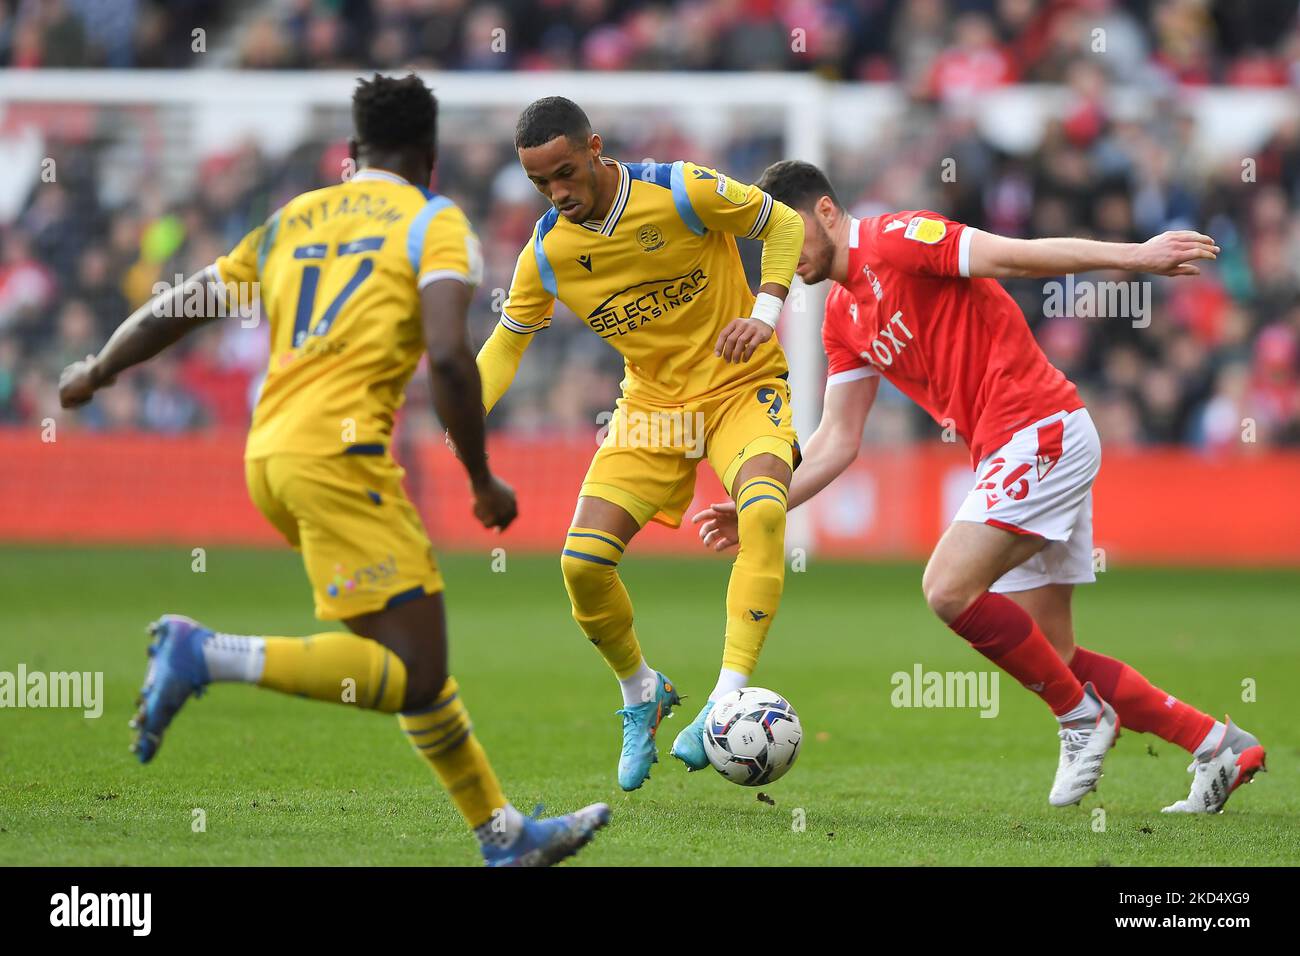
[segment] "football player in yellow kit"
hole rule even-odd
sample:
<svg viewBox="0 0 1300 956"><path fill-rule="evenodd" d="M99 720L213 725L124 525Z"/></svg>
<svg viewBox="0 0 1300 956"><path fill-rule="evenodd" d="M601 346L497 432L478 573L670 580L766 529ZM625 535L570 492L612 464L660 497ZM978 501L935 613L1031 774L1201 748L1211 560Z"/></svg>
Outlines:
<svg viewBox="0 0 1300 956"><path fill-rule="evenodd" d="M677 528L693 495L696 466L705 455L736 503L741 539L727 594L724 655L717 683L695 720L677 736L672 752L693 771L707 766L702 732L713 701L747 684L780 601L784 578L784 535L787 492L798 454L783 351L772 336L803 245L803 225L799 215L758 189L691 162L623 164L603 155L601 140L578 105L559 96L533 102L518 119L515 144L521 164L535 186L552 203L520 255L500 321L477 357L488 412L508 389L529 341L550 323L555 301L560 300L624 356L626 373L614 420L587 473L560 560L575 619L615 673L623 691L623 745L617 776L623 790L640 788L657 758L655 739L660 722L680 700L675 684L647 665L634 631L631 601L617 571L631 538L651 519ZM735 243L737 236L763 241L760 294L750 292Z"/></svg>
<svg viewBox="0 0 1300 956"><path fill-rule="evenodd" d="M475 735L456 682L448 673L442 578L421 519L402 488L403 471L389 455L393 419L422 353L428 350L434 406L459 446L474 496L473 513L487 527L506 528L516 516L514 493L487 469L478 372L468 343L467 308L482 271L478 243L464 215L450 200L427 191L436 154L436 100L418 77L362 79L354 95L351 155L360 170L347 182L302 194L287 203L214 265L142 306L114 334L101 352L65 369L59 386L64 407L81 406L117 376L224 312L227 298L245 302L248 285L258 290L271 335L269 367L253 417L245 454L247 486L257 507L303 557L320 620L342 620L352 633L330 630L304 638L223 634L180 615L166 615L152 626L151 660L134 725L139 734L133 749L143 763L155 757L165 730L186 700L216 681L243 681L294 695L393 713L413 748L435 771L477 837L488 865L546 865L576 852L609 818L609 807L599 803L562 817L527 819L508 803Z"/></svg>

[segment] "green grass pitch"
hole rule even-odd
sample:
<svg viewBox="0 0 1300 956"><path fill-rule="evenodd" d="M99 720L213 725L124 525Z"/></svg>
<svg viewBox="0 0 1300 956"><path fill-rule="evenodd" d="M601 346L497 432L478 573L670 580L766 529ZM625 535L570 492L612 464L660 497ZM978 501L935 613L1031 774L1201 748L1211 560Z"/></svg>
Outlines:
<svg viewBox="0 0 1300 956"><path fill-rule="evenodd" d="M1152 736L1124 733L1108 760L1100 789L1078 808L1052 809L1046 800L1058 754L1054 723L1038 701L1008 679L1000 682L1000 714L985 720L973 709L903 709L890 706L893 672L991 669L931 616L920 597L918 566L810 562L807 571L789 574L786 598L755 681L789 696L805 722L806 746L789 776L765 789L774 805L708 771L689 776L667 753L672 737L703 701L718 667L727 560L655 560L633 554L624 567L648 661L672 677L690 699L660 734L661 761L642 790L624 795L615 784L620 702L610 674L571 620L556 558L509 556L505 573L494 573L487 555L445 556L454 668L479 733L513 802L526 811L543 801L552 812L603 799L614 809L613 823L575 862L579 865L879 864L1220 865L1300 863L1300 737L1293 722L1300 686L1296 641L1300 572L1112 568L1075 597L1080 643L1129 660L1162 687L1217 715L1226 711L1266 743L1271 768L1213 818L1161 815L1160 807L1187 794L1186 753ZM128 720L145 665L143 625L162 612L179 611L232 632L297 635L319 631L296 554L210 550L205 574L192 572L190 550L4 548L0 548L0 671L103 670L106 705L97 721L68 710L0 709L0 865L474 864L477 849L424 764L413 755L391 717L224 684L186 706L152 766L141 767L128 752ZM205 811L206 831L193 832L194 809ZM1241 700L1246 679L1255 681L1255 702Z"/></svg>

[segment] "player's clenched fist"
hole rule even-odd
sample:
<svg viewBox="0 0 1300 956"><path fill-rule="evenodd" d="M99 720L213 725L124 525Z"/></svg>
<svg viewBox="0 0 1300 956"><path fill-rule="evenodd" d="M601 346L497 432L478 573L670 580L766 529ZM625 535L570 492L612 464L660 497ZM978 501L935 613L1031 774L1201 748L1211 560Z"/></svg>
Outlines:
<svg viewBox="0 0 1300 956"><path fill-rule="evenodd" d="M1138 245L1135 271L1145 272L1168 276L1199 275L1201 270L1193 263L1201 259L1215 260L1220 249L1211 237L1189 230L1166 231Z"/></svg>
<svg viewBox="0 0 1300 956"><path fill-rule="evenodd" d="M77 408L89 402L98 388L112 384L111 380L105 381L101 379L96 360L93 355L88 355L85 360L78 361L66 367L61 374L59 382L59 394L61 406L65 408Z"/></svg>
<svg viewBox="0 0 1300 956"><path fill-rule="evenodd" d="M510 486L495 476L489 475L485 481L473 486L474 500L473 511L476 518L487 528L496 528L504 531L514 520L518 514L515 494Z"/></svg>
<svg viewBox="0 0 1300 956"><path fill-rule="evenodd" d="M735 503L730 501L711 505L693 516L692 522L700 525L699 533L704 545L720 552L738 544L737 513Z"/></svg>
<svg viewBox="0 0 1300 956"><path fill-rule="evenodd" d="M726 362L740 363L749 361L758 346L768 341L773 335L773 328L760 320L752 318L738 318L731 321L721 332L715 345L715 355L720 357Z"/></svg>

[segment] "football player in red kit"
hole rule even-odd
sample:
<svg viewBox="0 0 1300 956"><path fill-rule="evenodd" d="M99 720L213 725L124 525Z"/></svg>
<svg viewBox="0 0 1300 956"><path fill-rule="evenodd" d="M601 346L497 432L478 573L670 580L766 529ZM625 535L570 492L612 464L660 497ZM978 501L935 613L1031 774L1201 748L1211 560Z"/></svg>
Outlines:
<svg viewBox="0 0 1300 956"><path fill-rule="evenodd" d="M1073 805L1096 787L1102 762L1120 726L1156 734L1193 754L1191 794L1165 811L1218 812L1235 789L1264 767L1265 751L1256 738L1177 699L1119 660L1076 646L1070 612L1073 585L1094 581L1091 488L1101 463L1098 435L1074 385L1043 355L1013 298L995 280L1006 277L1044 277L1109 269L1173 276L1197 275L1197 260L1216 258L1218 248L1209 237L1190 231L1167 232L1138 245L1068 238L1012 239L984 232L928 211L907 211L859 220L844 211L825 176L811 164L786 160L769 167L757 186L804 218L805 238L797 273L807 284L833 279L822 332L829 367L823 418L807 444L788 494L791 509L821 491L857 457L864 423L882 376L966 440L975 472L974 484L931 556L921 583L926 601L937 616L974 648L1043 699L1060 722L1060 761L1049 799L1054 806ZM714 505L694 516L706 546L723 550L736 542L734 502Z"/></svg>

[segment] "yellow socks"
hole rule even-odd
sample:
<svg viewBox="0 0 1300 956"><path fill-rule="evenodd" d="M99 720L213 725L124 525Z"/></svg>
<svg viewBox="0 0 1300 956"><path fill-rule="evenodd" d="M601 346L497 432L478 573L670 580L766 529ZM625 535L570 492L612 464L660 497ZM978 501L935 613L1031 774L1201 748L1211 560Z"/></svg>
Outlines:
<svg viewBox="0 0 1300 956"><path fill-rule="evenodd" d="M785 486L771 478L759 477L745 482L735 496L737 511L739 551L733 566L727 594L727 621L723 668L747 675L752 674L782 595L785 568L784 555L787 491Z"/></svg>
<svg viewBox="0 0 1300 956"><path fill-rule="evenodd" d="M437 699L428 707L399 714L399 723L417 753L429 763L471 828L490 828L494 822L494 812L511 810L484 751L474 735L468 712L459 695L456 679L449 676Z"/></svg>
<svg viewBox="0 0 1300 956"><path fill-rule="evenodd" d="M272 637L264 638L217 634L205 650L205 658L212 680L255 680L259 685L282 692L319 700L353 704L369 709L397 714L406 694L407 673L402 660L376 641L343 632L328 632L305 638ZM432 768L481 843L506 844L520 832L524 818L507 802L483 749L473 734L471 722L454 678L449 676L435 701L427 707L399 713L399 724L416 751Z"/></svg>
<svg viewBox="0 0 1300 956"><path fill-rule="evenodd" d="M343 632L327 632L303 638L265 637L265 661L258 684L286 693L324 701L353 704L360 707L390 713L400 710L406 691L406 669L400 658L374 640Z"/></svg>
<svg viewBox="0 0 1300 956"><path fill-rule="evenodd" d="M746 481L736 494L740 548L733 567L727 594L727 622L723 669L747 676L753 672L770 625L779 605L784 583L784 548L787 488L775 479L760 477ZM623 684L625 704L643 699L637 696L641 685L654 682L654 672L645 665L633 626L632 604L617 571L624 551L624 542L599 529L572 527L566 539L561 563L574 617Z"/></svg>
<svg viewBox="0 0 1300 956"><path fill-rule="evenodd" d="M605 531L576 527L569 530L560 564L571 601L573 617L621 680L632 678L642 667L642 653L633 628L633 610L627 591L618 574L618 564L624 552L625 544Z"/></svg>

